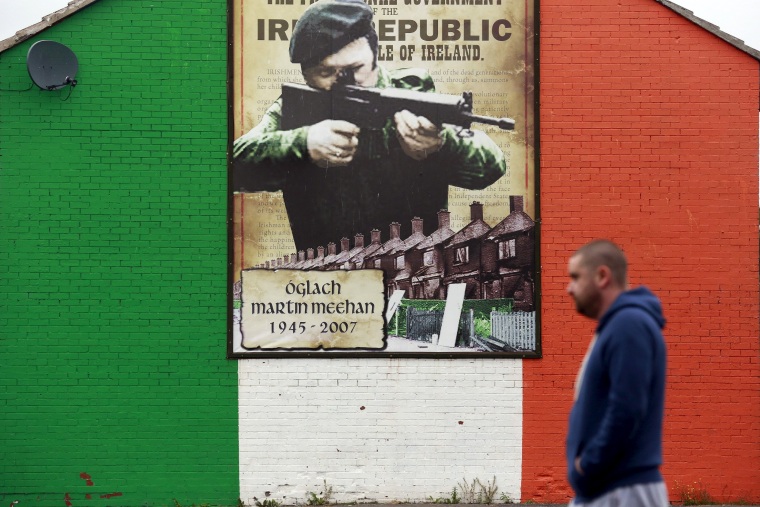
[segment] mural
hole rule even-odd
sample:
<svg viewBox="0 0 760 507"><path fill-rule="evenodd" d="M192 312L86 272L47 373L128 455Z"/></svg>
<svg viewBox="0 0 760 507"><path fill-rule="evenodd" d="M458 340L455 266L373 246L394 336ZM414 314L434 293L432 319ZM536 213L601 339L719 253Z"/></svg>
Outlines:
<svg viewBox="0 0 760 507"><path fill-rule="evenodd" d="M230 356L364 354L465 355L476 354L540 355L536 324L537 278L534 3L506 0L348 0L291 1L233 0L233 108L230 171L232 228Z"/></svg>

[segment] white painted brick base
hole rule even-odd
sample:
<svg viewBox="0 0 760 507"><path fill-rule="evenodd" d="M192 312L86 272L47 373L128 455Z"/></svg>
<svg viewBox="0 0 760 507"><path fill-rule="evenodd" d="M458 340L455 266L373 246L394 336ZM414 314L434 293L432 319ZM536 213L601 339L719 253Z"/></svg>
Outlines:
<svg viewBox="0 0 760 507"><path fill-rule="evenodd" d="M309 491L322 496L325 480L332 489L334 502L421 502L433 498L450 497L452 489L464 481L497 481L496 501L503 492L513 499L520 499L522 443L522 359L428 359L340 358L336 359L248 359L239 361L240 495L246 505L254 505L253 496L262 501L268 491L272 498L287 505L306 503Z"/></svg>

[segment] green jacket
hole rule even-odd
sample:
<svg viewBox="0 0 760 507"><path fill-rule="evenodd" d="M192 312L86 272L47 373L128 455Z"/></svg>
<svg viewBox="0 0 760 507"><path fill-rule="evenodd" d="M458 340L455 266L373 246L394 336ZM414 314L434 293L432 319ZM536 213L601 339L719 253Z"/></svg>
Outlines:
<svg viewBox="0 0 760 507"><path fill-rule="evenodd" d="M326 246L330 241L338 244L343 237L350 238L361 232L367 238L372 229L387 230L391 222L401 223L402 239L411 234L411 220L415 217L423 218L423 232L428 235L437 229L437 211L447 208L448 185L471 189L484 189L505 174L505 161L502 151L485 133L473 130L473 137L459 137L455 129L447 126L442 130L443 144L441 150L422 161L415 161L404 154L396 138L392 119L380 130L363 129L359 136L359 148L351 164L345 167L322 169L310 162L306 143L308 126L286 131L280 130L282 99L278 99L266 112L258 125L235 141L233 147L233 190L239 192L282 191L295 243L298 250ZM426 72L419 69L406 69L390 72L380 67L378 88L393 87L429 92L436 91L432 79Z"/></svg>

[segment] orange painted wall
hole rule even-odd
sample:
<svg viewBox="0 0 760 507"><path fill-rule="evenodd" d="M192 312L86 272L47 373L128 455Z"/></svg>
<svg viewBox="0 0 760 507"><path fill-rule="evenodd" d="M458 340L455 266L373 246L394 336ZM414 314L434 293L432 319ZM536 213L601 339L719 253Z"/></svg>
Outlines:
<svg viewBox="0 0 760 507"><path fill-rule="evenodd" d="M605 237L621 243L630 260L632 285L647 284L661 297L668 322L666 330L669 358L663 470L672 500L678 502L682 488L696 485L720 501L760 501L760 381L758 245L758 108L760 66L758 61L653 0L540 0L540 188L542 283L542 360L524 362L524 406L523 501L564 502L572 495L565 478L564 441L575 375L595 324L577 315L566 292L566 258L579 246L592 238Z"/></svg>

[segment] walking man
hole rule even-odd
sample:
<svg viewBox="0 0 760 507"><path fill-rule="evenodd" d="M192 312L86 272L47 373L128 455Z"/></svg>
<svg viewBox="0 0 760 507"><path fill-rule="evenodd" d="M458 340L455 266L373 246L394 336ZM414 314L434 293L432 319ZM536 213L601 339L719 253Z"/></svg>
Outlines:
<svg viewBox="0 0 760 507"><path fill-rule="evenodd" d="M570 415L566 451L569 481L575 493L571 506L608 507L665 507L669 505L667 491L659 469L662 462L662 436L666 359L666 349L661 331L665 322L658 298L645 287L628 289L626 257L619 247L607 240L597 240L583 246L570 257L568 265L569 283L566 290L574 300L579 313L599 322L576 379L574 401Z"/></svg>

